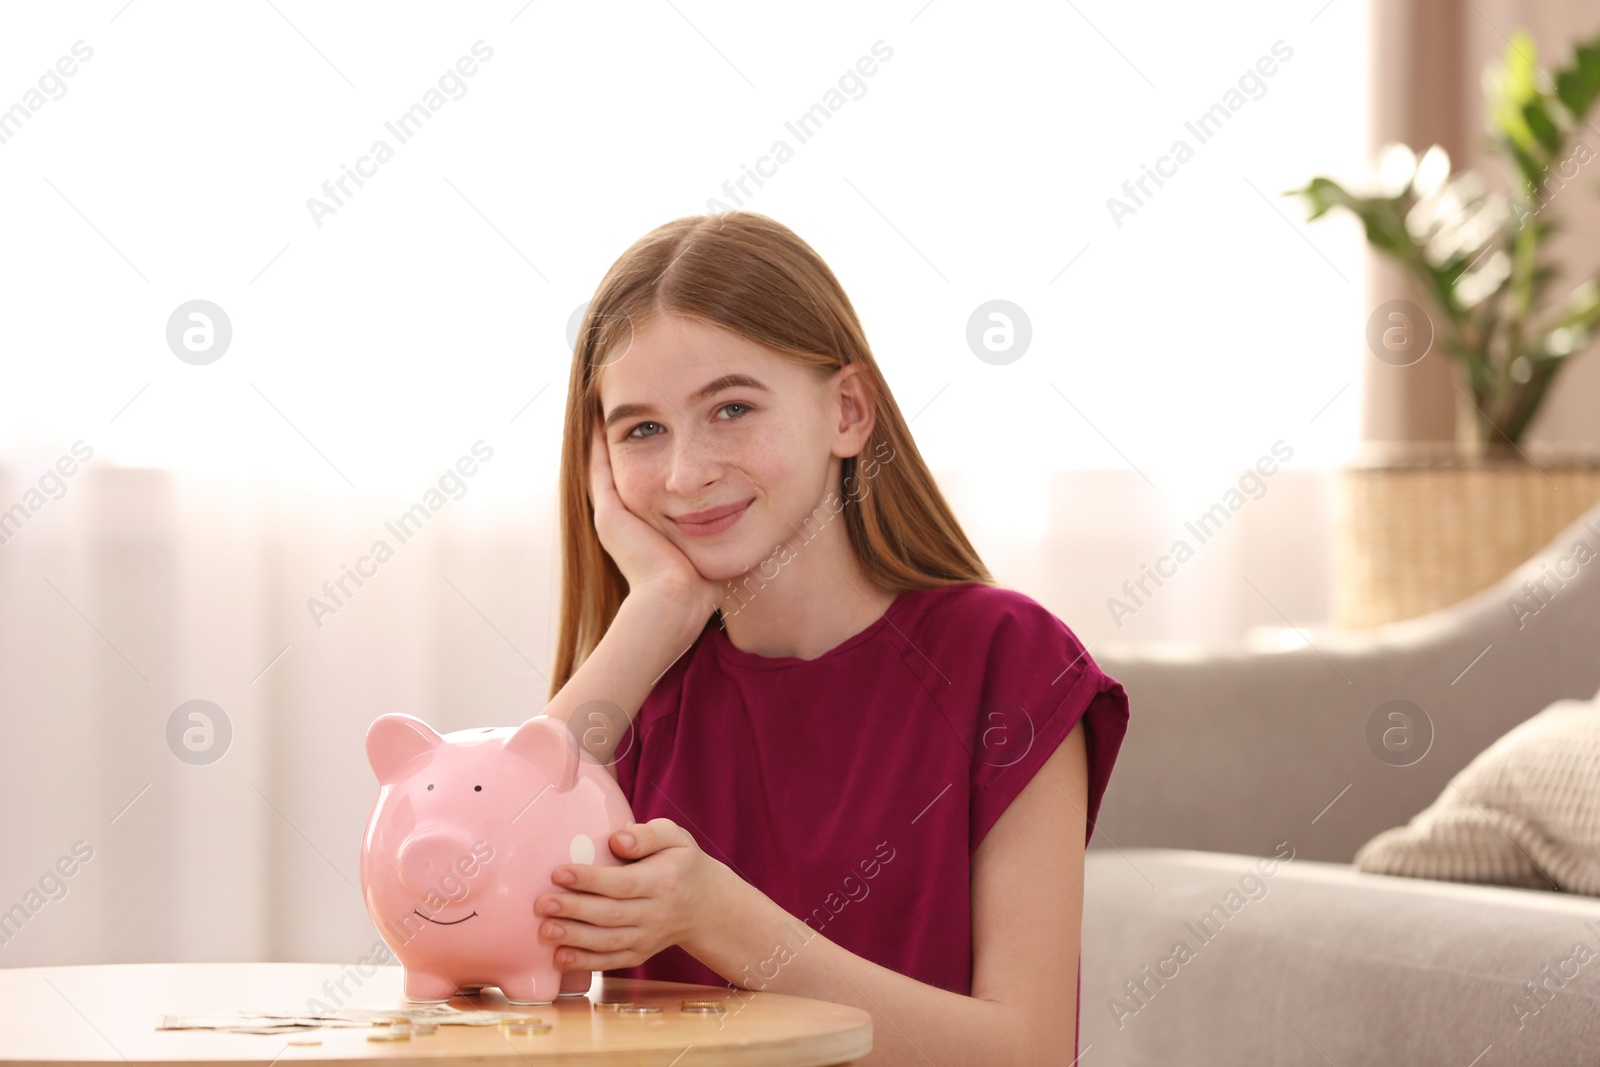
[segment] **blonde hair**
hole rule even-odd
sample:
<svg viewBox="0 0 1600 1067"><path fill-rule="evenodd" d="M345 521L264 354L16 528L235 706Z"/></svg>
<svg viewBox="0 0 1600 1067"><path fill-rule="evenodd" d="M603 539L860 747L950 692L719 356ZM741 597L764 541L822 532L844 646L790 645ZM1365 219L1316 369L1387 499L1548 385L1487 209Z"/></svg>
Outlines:
<svg viewBox="0 0 1600 1067"><path fill-rule="evenodd" d="M625 251L602 278L581 322L571 366L559 480L563 570L559 632L550 692L552 698L600 642L627 593L627 582L600 542L594 526L588 462L594 416L600 409L597 375L611 353L657 316L675 315L732 331L792 362L825 373L853 364L876 419L861 456L881 455L882 447L893 449L872 475L873 490L856 501L846 494L843 512L849 541L866 575L878 588L895 593L970 581L993 582L933 479L873 357L853 307L831 270L814 250L787 227L758 212L734 211L675 219L646 234ZM858 457L846 457L841 464L841 486L854 484Z"/></svg>

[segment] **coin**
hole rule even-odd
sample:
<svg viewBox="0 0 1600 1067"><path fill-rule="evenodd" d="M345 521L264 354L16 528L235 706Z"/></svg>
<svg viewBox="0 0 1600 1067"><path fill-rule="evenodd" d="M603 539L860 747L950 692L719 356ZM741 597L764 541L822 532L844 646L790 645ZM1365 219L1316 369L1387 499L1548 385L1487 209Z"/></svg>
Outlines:
<svg viewBox="0 0 1600 1067"><path fill-rule="evenodd" d="M302 1039L290 1039L287 1044L293 1046L315 1046L323 1044L320 1039L304 1038Z"/></svg>
<svg viewBox="0 0 1600 1067"><path fill-rule="evenodd" d="M681 1005L682 1012L697 1013L722 1013L726 1011L724 1004L719 1000L682 1000Z"/></svg>
<svg viewBox="0 0 1600 1067"><path fill-rule="evenodd" d="M391 1029L386 1032L382 1031L367 1034L367 1040L378 1042L409 1041L411 1036L409 1030L401 1029Z"/></svg>
<svg viewBox="0 0 1600 1067"><path fill-rule="evenodd" d="M412 1034L419 1036L429 1036L434 1035L437 1029L437 1024L432 1022L413 1022L410 1027Z"/></svg>
<svg viewBox="0 0 1600 1067"><path fill-rule="evenodd" d="M658 1013L662 1011L661 1007L655 1005L635 1004L628 1004L619 1009L623 1013L637 1014Z"/></svg>
<svg viewBox="0 0 1600 1067"><path fill-rule="evenodd" d="M523 1036L548 1033L552 1028L550 1024L546 1024L535 1018L527 1020L506 1020L501 1022L502 1031L508 1035Z"/></svg>

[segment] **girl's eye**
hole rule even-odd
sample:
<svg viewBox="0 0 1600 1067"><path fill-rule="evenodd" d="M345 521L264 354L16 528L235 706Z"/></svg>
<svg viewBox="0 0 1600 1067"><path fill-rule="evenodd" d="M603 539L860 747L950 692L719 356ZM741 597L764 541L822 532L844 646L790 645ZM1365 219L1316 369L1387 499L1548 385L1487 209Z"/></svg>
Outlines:
<svg viewBox="0 0 1600 1067"><path fill-rule="evenodd" d="M654 427L661 428L661 424L654 422L643 422L630 429L625 435L625 439L641 440L648 437L660 435L657 433L639 433L640 430L646 427ZM742 418L744 414L751 410L751 406L740 402L729 402L719 407L718 412L725 411L729 408L745 409L740 414L736 414L732 418Z"/></svg>
<svg viewBox="0 0 1600 1067"><path fill-rule="evenodd" d="M643 422L629 430L625 437L633 439L640 439L646 436L653 436L653 434L640 435L638 432L641 428L649 426L659 426L659 423L649 422Z"/></svg>

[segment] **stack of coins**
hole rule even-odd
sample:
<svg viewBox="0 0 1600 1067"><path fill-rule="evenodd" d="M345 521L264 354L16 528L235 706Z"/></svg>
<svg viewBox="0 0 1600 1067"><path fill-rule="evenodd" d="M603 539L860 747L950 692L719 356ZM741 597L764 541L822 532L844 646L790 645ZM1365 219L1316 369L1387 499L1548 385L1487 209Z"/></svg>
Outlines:
<svg viewBox="0 0 1600 1067"><path fill-rule="evenodd" d="M377 1042L393 1042L410 1040L411 1036L410 1019L403 1015L378 1016L370 1022L375 1031L367 1035L367 1040Z"/></svg>
<svg viewBox="0 0 1600 1067"><path fill-rule="evenodd" d="M376 1031L368 1035L369 1041L403 1041L415 1036L431 1036L436 1033L437 1023L430 1021L415 1020L403 1015L392 1015L373 1018L371 1025Z"/></svg>
<svg viewBox="0 0 1600 1067"><path fill-rule="evenodd" d="M711 1014L722 1013L727 1010L721 1000L706 1000L686 999L681 1002L681 1011L685 1013L696 1013Z"/></svg>
<svg viewBox="0 0 1600 1067"><path fill-rule="evenodd" d="M539 1017L520 1019L502 1020L499 1025L503 1033L509 1036L523 1036L538 1035L547 1033L552 1029L551 1025L543 1022Z"/></svg>

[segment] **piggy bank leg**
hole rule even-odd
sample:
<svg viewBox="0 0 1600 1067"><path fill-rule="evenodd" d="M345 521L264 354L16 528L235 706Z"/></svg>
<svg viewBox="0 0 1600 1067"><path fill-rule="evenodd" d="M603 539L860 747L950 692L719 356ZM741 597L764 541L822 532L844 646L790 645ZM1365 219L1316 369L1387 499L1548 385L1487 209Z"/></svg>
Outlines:
<svg viewBox="0 0 1600 1067"><path fill-rule="evenodd" d="M592 985L592 972L586 971L563 972L558 996L563 997L586 996Z"/></svg>
<svg viewBox="0 0 1600 1067"><path fill-rule="evenodd" d="M437 1003L449 1000L456 993L456 984L452 981L435 975L409 970L405 971L404 984L404 993L407 999L416 1002Z"/></svg>
<svg viewBox="0 0 1600 1067"><path fill-rule="evenodd" d="M541 972L536 974L524 975L513 978L507 978L499 983L499 987L509 1003L516 1005L548 1005L553 1003L561 984L560 976L555 972Z"/></svg>

